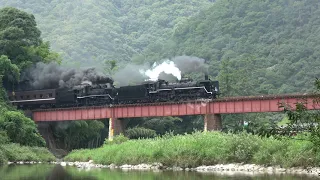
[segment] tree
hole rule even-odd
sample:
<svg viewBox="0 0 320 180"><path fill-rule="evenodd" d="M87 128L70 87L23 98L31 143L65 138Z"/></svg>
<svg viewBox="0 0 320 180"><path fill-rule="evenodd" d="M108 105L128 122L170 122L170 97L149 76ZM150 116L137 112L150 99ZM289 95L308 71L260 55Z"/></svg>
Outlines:
<svg viewBox="0 0 320 180"><path fill-rule="evenodd" d="M89 121L81 121L61 122L57 123L54 130L54 134L58 141L62 143L63 143L65 149L70 150L80 148L86 148L97 147L97 143L99 146L99 139L104 140L99 136L101 136L100 131L105 127L103 123L100 121L95 120L91 120Z"/></svg>
<svg viewBox="0 0 320 180"><path fill-rule="evenodd" d="M25 68L29 65L40 61L44 62L55 61L60 61L58 54L49 51L49 43L47 42L44 43L41 38L41 31L37 27L36 21L34 16L18 9L10 7L0 9L0 55L5 55L15 64L21 69Z"/></svg>
<svg viewBox="0 0 320 180"><path fill-rule="evenodd" d="M43 42L40 37L41 33L37 26L35 19L33 15L11 7L9 7L0 9L0 54L6 55L11 59L13 63L19 65L27 59L29 59L26 51L23 47L38 46Z"/></svg>
<svg viewBox="0 0 320 180"><path fill-rule="evenodd" d="M151 138L157 137L155 136L157 135L155 130L150 129L142 127L133 127L135 128L130 128L125 131L125 135L130 139Z"/></svg>
<svg viewBox="0 0 320 180"><path fill-rule="evenodd" d="M11 63L11 61L7 56L1 55L0 58L0 82L2 85L2 81L1 81L3 76L10 76L14 79L13 80L17 81L19 80L20 72L19 68L14 64Z"/></svg>
<svg viewBox="0 0 320 180"><path fill-rule="evenodd" d="M303 140L307 140L313 143L313 147L315 151L320 152L320 110L311 110L307 109L306 105L306 101L300 101L294 107L290 107L290 106L286 104L282 104L279 106L284 108L284 112L287 116L287 123L282 126L275 124L270 125L270 126L260 130L258 133L262 136L274 136L278 138L289 137L294 136L298 134L303 134L307 135L303 137ZM319 79L316 79L315 83L315 89L314 100L316 108L320 108L320 83ZM298 137L301 138L301 136Z"/></svg>
<svg viewBox="0 0 320 180"><path fill-rule="evenodd" d="M5 110L7 106L5 103L1 103L6 99L6 93L2 85L3 85L2 80L5 75L9 81L17 81L19 80L20 72L18 67L14 64L12 64L10 60L7 56L1 55L0 58L0 112Z"/></svg>
<svg viewBox="0 0 320 180"><path fill-rule="evenodd" d="M115 0L111 1L102 1L98 3L94 1L90 1L75 4L68 0L54 1L43 1L35 3L24 3L20 0L12 0L8 1L0 1L0 7L12 6L33 13L37 19L37 24L43 33L43 37L51 42L57 51L62 52L67 64L72 66L73 62L77 62L84 66L90 66L95 65L101 67L106 59L116 60L118 64L127 63L132 60L133 55L137 55L146 50L153 51L155 46L153 46L154 42L160 42L161 46L165 47L163 42L171 37L175 25L182 23L187 21L189 17L195 14L212 3L207 0L189 1L178 1L164 0L163 2L153 1L132 1L124 0L120 2ZM158 55L162 55L162 53L154 52ZM160 60L156 56L154 59ZM63 23L63 28L60 27Z"/></svg>
<svg viewBox="0 0 320 180"><path fill-rule="evenodd" d="M169 117L163 117L147 119L142 125L143 127L148 128L154 130L158 135L162 135L166 133L174 130L175 128L175 122L181 122L182 120L181 118L177 117L173 117L167 116Z"/></svg>
<svg viewBox="0 0 320 180"><path fill-rule="evenodd" d="M39 133L36 126L35 122L29 118L25 117L21 112L13 111L6 111L0 119L0 129L6 132L11 142L16 143L20 143L21 145L32 146L45 146L45 142L44 140Z"/></svg>
<svg viewBox="0 0 320 180"><path fill-rule="evenodd" d="M113 60L107 60L104 62L105 66L105 71L107 74L108 75L112 75L118 70L117 61Z"/></svg>
<svg viewBox="0 0 320 180"><path fill-rule="evenodd" d="M23 113L16 111L7 103L6 92L3 87L3 83L7 87L19 81L20 77L20 71L29 65L40 61L45 62L56 61L60 61L59 55L50 51L49 42L43 43L40 37L41 32L36 26L36 24L34 16L14 8L2 8L0 11L0 115L0 143L12 142L13 143L20 143L21 145L34 146L44 146L45 142L38 131L35 122L29 118L25 117Z"/></svg>
<svg viewBox="0 0 320 180"><path fill-rule="evenodd" d="M314 145L315 150L319 151L320 149L320 112L319 110L313 111L309 111L306 106L305 102L300 102L295 105L295 110L292 110L292 108L285 105L284 104L285 112L288 117L289 121L287 125L284 130L283 130L286 135L291 135L293 131L297 133L302 132L309 132L308 140L310 140ZM316 105L318 109L320 106L320 94L319 96L320 88L320 82L317 78L314 84L315 84L316 91L316 95L313 101L317 104Z"/></svg>

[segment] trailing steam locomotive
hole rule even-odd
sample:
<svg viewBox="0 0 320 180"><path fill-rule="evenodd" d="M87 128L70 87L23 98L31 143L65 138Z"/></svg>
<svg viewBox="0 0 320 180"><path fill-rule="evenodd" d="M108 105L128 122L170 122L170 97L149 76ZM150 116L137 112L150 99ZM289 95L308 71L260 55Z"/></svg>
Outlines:
<svg viewBox="0 0 320 180"><path fill-rule="evenodd" d="M219 93L219 82L210 80L206 74L205 79L198 81L193 81L192 79L184 78L174 83L170 83L167 81L160 79L156 81L146 81L140 84L130 86L114 87L113 83L99 84L83 83L72 88L64 88L40 90L29 91L9 92L8 94L10 102L22 109L51 108L76 107L81 106L115 105L120 104L135 104L161 102L180 101L202 99L216 99Z"/></svg>

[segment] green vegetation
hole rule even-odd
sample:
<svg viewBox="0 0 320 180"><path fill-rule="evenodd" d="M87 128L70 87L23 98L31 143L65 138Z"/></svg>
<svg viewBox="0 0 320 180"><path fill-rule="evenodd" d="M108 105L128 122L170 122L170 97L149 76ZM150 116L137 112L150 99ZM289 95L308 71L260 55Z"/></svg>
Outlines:
<svg viewBox="0 0 320 180"><path fill-rule="evenodd" d="M38 62L45 62L43 63L55 62L60 63L61 59L57 53L50 51L50 47L49 42L44 42L41 37L41 31L39 30L34 16L23 11L10 7L0 9L0 115L0 144L16 143L27 146L45 146L45 141L41 136L34 121L26 117L22 111L18 111L7 103L7 97L6 90L14 90L16 85L20 78L20 73L26 68ZM82 122L71 122L61 123L57 126L62 127L56 129L55 133L58 142L62 142L67 150L76 148L87 147L95 147L103 143L104 138L100 138L101 134L100 133L105 126L102 122L96 121Z"/></svg>
<svg viewBox="0 0 320 180"><path fill-rule="evenodd" d="M4 84L8 85L10 83L18 81L20 77L20 71L31 63L34 63L40 61L46 61L45 59L50 55L48 47L44 49L40 35L40 30L37 29L35 20L33 16L22 11L12 8L2 8L0 11L0 83L0 113L1 111L0 121L1 143L20 143L21 145L34 146L44 146L45 142L38 132L35 122L29 118L25 117L23 113L15 110L14 108L7 104L7 98L5 90L4 91L2 80L4 80ZM51 59L56 61L58 59Z"/></svg>
<svg viewBox="0 0 320 180"><path fill-rule="evenodd" d="M260 138L259 136L243 133L238 135L215 132L208 132L204 133L196 132L192 134L172 136L168 135L161 138L138 140L133 140L125 141L120 144L107 144L100 148L92 150L74 150L64 159L68 161L87 161L91 159L96 163L109 164L114 163L118 165L125 164L134 164L160 162L168 166L194 167L202 165L212 165L218 163L254 163L266 165L280 165L284 167L305 166L319 166L320 162L319 155L312 151L313 144L308 141L302 141L291 139L285 139L279 140L272 138Z"/></svg>
<svg viewBox="0 0 320 180"><path fill-rule="evenodd" d="M16 81L18 70L30 64L37 62L61 61L57 54L49 51L50 44L43 41L40 36L42 30L44 39L51 41L54 49L62 53L64 64L83 66L94 66L103 68L106 73L111 74L130 62L141 63L152 63L165 58L171 58L175 56L186 55L204 58L209 66L209 73L212 79L216 79L220 81L222 96L229 96L310 92L314 78L318 75L319 61L319 8L320 2L316 0L308 0L294 1L290 0L266 1L239 0L235 1L224 0L214 1L203 0L186 2L181 0L169 1L118 1L111 0L102 2L96 0L86 1L81 3L63 0L59 1L33 1L11 0L0 2L0 7L13 6L34 14L34 16L12 8L3 8L0 13L0 55L0 75L4 77L4 85L11 81ZM192 132L203 127L203 116L175 118L142 118L129 120L127 135L133 138L154 136L153 130L158 135L162 135L168 132L179 134ZM273 114L230 115L222 115L224 131L229 132L237 132L245 130L256 133L258 128L268 128L282 119L286 119L285 114ZM60 142L64 143L69 149L86 147L92 147L103 138L96 134L87 134L86 126L90 128L89 123L71 122L67 128L54 132ZM15 109L2 102L6 99L4 90L0 87L0 113L10 112L10 116L23 118L11 112ZM12 142L14 137L2 126L3 137L0 142ZM200 77L200 73L196 72L188 75L196 79ZM243 127L243 121L249 122L249 130ZM96 122L93 126L102 131L100 124ZM313 136L314 141L319 137ZM37 21L39 29L35 26Z"/></svg>
<svg viewBox="0 0 320 180"><path fill-rule="evenodd" d="M270 135L283 137L284 136L290 136L297 133L306 132L310 133L309 135L301 138L310 141L313 145L313 150L320 153L320 111L316 110L310 111L307 107L306 101L302 101L297 103L296 103L295 107L291 107L286 104L281 105L283 106L288 117L282 127L275 127L263 130L258 134L271 136ZM315 88L315 95L313 100L314 106L316 109L320 107L320 94L319 96L320 88L320 80L318 79L314 82Z"/></svg>
<svg viewBox="0 0 320 180"><path fill-rule="evenodd" d="M156 137L156 131L151 129L149 129L142 127L136 127L132 128L128 128L125 132L126 136L131 139L148 138L152 138Z"/></svg>
<svg viewBox="0 0 320 180"><path fill-rule="evenodd" d="M75 121L59 122L55 123L54 128L54 135L56 139L56 142L61 145L61 149L62 148L69 151L70 150L80 148L95 148L103 144L104 137L108 135L107 134L105 126L103 122L95 120L91 120L87 121Z"/></svg>
<svg viewBox="0 0 320 180"><path fill-rule="evenodd" d="M128 122L127 125L127 129L124 133L125 136L132 138L130 139L145 138L149 138L154 137L158 135L163 135L169 132L176 134L192 133L196 130L202 130L204 125L204 123L203 116L199 115L201 116L195 116L173 117L164 117L142 118L128 118L124 120Z"/></svg>
<svg viewBox="0 0 320 180"><path fill-rule="evenodd" d="M59 58L57 54L50 52L48 43L43 43L40 36L41 32L36 26L34 16L14 8L2 8L0 11L0 165L8 161L51 161L55 159L53 155L48 150L44 148L45 142L39 133L36 125L34 121L26 117L23 112L18 111L7 103L7 96L3 84L7 87L20 80L20 71L32 64L40 61L44 62L59 61Z"/></svg>
<svg viewBox="0 0 320 180"><path fill-rule="evenodd" d="M125 0L120 2L112 0L102 2L97 0L93 0L80 3L65 0L57 1L36 1L8 0L0 2L1 7L11 6L22 9L34 15L44 38L52 43L55 50L61 52L64 59L63 63L81 66L94 66L99 67L106 62L108 67L111 61L120 64L125 64L131 61L142 63L147 62L154 62L166 58L183 55L197 56L205 59L210 66L209 73L214 78L219 79L224 96L308 92L312 86L313 78L317 76L319 64L319 34L319 8L320 2L316 0L307 0L295 1L291 0L267 1L238 0L234 2L227 0L212 1L204 0L194 1L170 0L158 1L137 1L133 2ZM30 19L29 24L33 24L34 19ZM193 75L198 77L198 72Z"/></svg>
<svg viewBox="0 0 320 180"><path fill-rule="evenodd" d="M34 16L23 11L18 10L14 8L2 8L0 11L0 49L0 55L6 55L10 59L12 63L22 69L33 63L41 61L46 62L54 61L58 61L58 55L49 51L49 42L44 43L41 38L41 31L36 27L37 25Z"/></svg>
<svg viewBox="0 0 320 180"><path fill-rule="evenodd" d="M147 1L143 0L133 1L127 0L117 1L113 0L103 1L96 0L81 2L64 0L60 1L37 1L33 0L26 3L21 0L0 1L0 6L4 7L9 6L15 7L26 11L33 14L36 18L44 38L52 43L54 50L61 52L65 64L76 64L80 66L93 66L100 67L105 61L114 60L118 62L124 63L132 60L133 55L138 54L146 49L155 50L162 47L163 42L170 37L176 27L187 21L188 17L192 16L208 6L215 1L201 0L184 1L182 0Z"/></svg>
<svg viewBox="0 0 320 180"><path fill-rule="evenodd" d="M312 87L314 79L318 74L319 61L319 37L318 28L320 27L319 18L319 8L320 2L316 0L309 0L295 1L291 0L267 1L237 0L238 1L219 0L206 10L201 11L198 15L191 17L188 21L177 28L169 42L163 47L169 47L160 51L152 52L141 55L146 59L153 60L161 59L167 57L185 54L191 56L195 56L206 59L210 66L210 76L219 78L223 95L227 96L242 95L270 94L308 92Z"/></svg>
<svg viewBox="0 0 320 180"><path fill-rule="evenodd" d="M48 1L24 3L20 0L2 1L0 5L17 7L34 14L45 39L51 41L54 49L62 53L65 60L64 63L81 66L89 65L102 67L101 64L106 64L108 74L115 62L120 66L129 62L150 63L179 55L190 55L204 58L210 66L209 71L211 77L220 81L222 96L228 96L310 92L314 78L318 76L319 58L319 8L320 2L316 0L310 0L294 1L290 0L268 1L236 0L238 1L220 0L214 3L205 0L197 1L137 1L133 4L129 1L106 1L102 2L95 0L78 3L67 1ZM283 116L269 114L265 115L229 115L223 116L225 126L228 130L241 128L243 120L258 122L261 126L268 123L267 121L276 121L284 118ZM201 120L189 123L183 118L188 130L196 123L199 130ZM195 73L191 75L198 78L200 73ZM136 127L136 123L129 127ZM147 128L142 124L138 125Z"/></svg>
<svg viewBox="0 0 320 180"><path fill-rule="evenodd" d="M7 98L2 81L4 77L4 84L11 82L15 82L19 80L20 70L28 66L28 64L37 62L45 59L52 54L42 52L49 52L49 49L44 48L40 36L40 31L37 29L35 20L33 16L22 11L12 8L2 8L0 11L0 63L0 113L1 111L0 121L1 143L20 143L21 145L36 146L44 146L45 142L38 132L34 121L24 116L22 112L18 112L12 107L6 103ZM56 58L51 60L57 60Z"/></svg>
<svg viewBox="0 0 320 180"><path fill-rule="evenodd" d="M45 142L44 140L38 132L37 129L35 122L29 118L25 117L21 112L13 111L6 111L0 119L0 129L6 132L7 135L11 142L18 143L22 145L33 146L45 146Z"/></svg>
<svg viewBox="0 0 320 180"><path fill-rule="evenodd" d="M42 147L34 147L22 146L18 144L3 144L1 145L0 146L0 164L4 164L8 161L14 162L23 161L37 161L46 162L53 161L56 159L55 158L46 148Z"/></svg>

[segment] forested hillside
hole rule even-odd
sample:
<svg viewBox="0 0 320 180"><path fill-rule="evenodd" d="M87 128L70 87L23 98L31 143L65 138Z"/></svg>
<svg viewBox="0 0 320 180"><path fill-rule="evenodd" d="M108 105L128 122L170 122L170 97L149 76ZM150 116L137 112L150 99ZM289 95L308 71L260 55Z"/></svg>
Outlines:
<svg viewBox="0 0 320 180"><path fill-rule="evenodd" d="M169 55L173 56L182 54L191 55L206 59L211 65L211 75L215 77L218 76L225 95L243 95L266 94L307 92L313 85L315 78L320 76L320 38L319 34L320 30L320 1L316 0L280 0L276 1L270 0L263 1L241 0L234 1L226 0L218 1L208 9L203 11L198 15L192 18L186 23L176 28L173 36L168 43L167 48L160 52L148 52L143 55L149 59L160 59Z"/></svg>
<svg viewBox="0 0 320 180"><path fill-rule="evenodd" d="M0 7L11 6L21 9L34 15L38 26L42 33L41 37L52 45L52 49L62 54L63 63L75 66L92 66L104 68L103 64L107 61L116 62L115 66L132 62L142 63L158 61L165 58L172 58L176 56L194 56L205 59L210 66L209 71L211 78L220 81L222 96L255 95L308 92L312 89L315 78L320 76L320 9L320 0L266 0L262 1L246 0L200 0L196 1L170 0L156 1L146 0L124 1L114 0L99 1L95 0L80 1L52 0L0 0ZM187 131L192 132L191 127L202 127L202 116L192 125L186 121L168 118L138 121L146 128L162 127L156 130L158 134L167 131L174 130L178 132ZM254 120L259 121L279 118L252 117L244 115L239 118L239 122ZM49 50L48 44L43 43L36 49L30 46L30 52L35 54L43 48ZM229 121L235 124L237 119L233 116L229 118L224 117L224 127ZM190 75L196 77L203 77L200 72ZM174 128L173 124L180 124L181 129ZM132 123L130 127L135 127L137 123ZM47 57L58 57L53 54ZM44 58L45 63L49 58ZM129 73L125 77L133 75Z"/></svg>
<svg viewBox="0 0 320 180"><path fill-rule="evenodd" d="M319 43L320 13L319 8L320 2L316 0L308 0L297 1L293 0L265 1L240 0L236 1L220 0L215 3L207 0L193 1L184 1L180 0L172 1L116 1L112 0L104 1L95 0L78 2L66 1L40 1L2 0L0 6L14 6L34 14L45 39L51 42L53 49L63 54L64 63L88 66L86 65L99 66L107 60L115 60L119 63L131 61L140 62L151 62L182 55L191 55L206 59L211 66L210 72L213 77L219 77L224 95L246 95L303 92L310 90L315 77L319 76Z"/></svg>
<svg viewBox="0 0 320 180"><path fill-rule="evenodd" d="M153 1L139 0L132 1L126 0L119 1L115 0L100 1L96 0L85 1L55 0L50 1L46 0L32 0L28 1L20 0L0 0L0 7L11 6L24 10L35 15L39 28L42 32L43 38L51 43L54 50L62 53L64 61L68 63L72 62L82 66L89 65L98 67L106 60L115 60L118 62L127 62L131 60L134 54L139 54L145 49L158 50L157 44L163 45L164 40L169 39L175 27L179 26L186 21L186 18L190 17L211 4L213 0L194 0L190 1L176 0Z"/></svg>

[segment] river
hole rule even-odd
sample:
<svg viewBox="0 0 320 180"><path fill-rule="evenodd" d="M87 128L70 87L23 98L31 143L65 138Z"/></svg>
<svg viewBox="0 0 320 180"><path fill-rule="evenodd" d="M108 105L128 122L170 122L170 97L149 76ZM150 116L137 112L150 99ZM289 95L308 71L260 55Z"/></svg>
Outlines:
<svg viewBox="0 0 320 180"><path fill-rule="evenodd" d="M162 172L144 171L126 171L118 170L102 169L84 170L80 170L74 167L63 167L59 165L39 164L37 165L16 165L4 166L0 167L0 179L3 180L69 180L103 180L107 179L118 180L167 180L171 179L178 180L198 180L196 179L205 180L272 180L310 180L319 179L318 177L312 176L308 176L272 175L260 175L254 176L246 175L222 175L210 173L184 172L186 171L166 171Z"/></svg>

